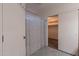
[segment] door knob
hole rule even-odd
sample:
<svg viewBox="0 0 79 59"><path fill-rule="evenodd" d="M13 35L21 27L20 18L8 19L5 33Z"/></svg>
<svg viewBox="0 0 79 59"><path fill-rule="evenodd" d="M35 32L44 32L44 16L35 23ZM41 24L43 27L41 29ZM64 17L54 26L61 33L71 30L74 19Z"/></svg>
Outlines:
<svg viewBox="0 0 79 59"><path fill-rule="evenodd" d="M22 37L25 39L26 39L26 36Z"/></svg>

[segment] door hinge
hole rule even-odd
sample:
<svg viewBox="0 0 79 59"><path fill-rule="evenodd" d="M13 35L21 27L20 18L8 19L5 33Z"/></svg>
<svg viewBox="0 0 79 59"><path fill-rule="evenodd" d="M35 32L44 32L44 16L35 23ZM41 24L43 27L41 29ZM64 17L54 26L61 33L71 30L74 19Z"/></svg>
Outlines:
<svg viewBox="0 0 79 59"><path fill-rule="evenodd" d="M4 42L4 35L2 35L2 42Z"/></svg>

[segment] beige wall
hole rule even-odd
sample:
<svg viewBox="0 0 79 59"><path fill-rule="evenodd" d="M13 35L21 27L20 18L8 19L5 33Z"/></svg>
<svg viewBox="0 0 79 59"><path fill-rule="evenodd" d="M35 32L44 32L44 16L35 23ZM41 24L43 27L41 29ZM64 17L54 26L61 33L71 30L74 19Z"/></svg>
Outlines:
<svg viewBox="0 0 79 59"><path fill-rule="evenodd" d="M62 15L58 17L61 18L59 20L59 31L58 29L59 33L59 36L58 34L59 38L58 43L59 47L58 45L59 50L61 50L68 53L76 55L79 53L77 53L78 51L78 35L79 37L78 32L78 11L75 10L79 9L79 4L62 4L59 8L57 5L57 9L55 6L55 10L52 6L54 5L51 5L51 9L49 6L46 6L46 10L45 8L43 9L44 11L40 13L44 13L42 15L46 16L44 17L48 16L47 17L49 16L56 15ZM49 32L47 32L48 30L47 31L48 28L48 26L46 27L47 29L46 29L47 34ZM47 36L48 34L45 35ZM47 25L47 23L45 24Z"/></svg>
<svg viewBox="0 0 79 59"><path fill-rule="evenodd" d="M32 54L41 48L44 47L44 43L45 45L44 40L44 20L41 19L41 17L29 11L26 11L26 35L28 40L27 41L27 55L31 55Z"/></svg>
<svg viewBox="0 0 79 59"><path fill-rule="evenodd" d="M71 54L75 55L79 54L77 53L78 51L78 10L74 10L70 11L64 12L60 14L59 15L59 26L58 35L59 33L58 38L59 39L58 44L59 50L61 50Z"/></svg>
<svg viewBox="0 0 79 59"><path fill-rule="evenodd" d="M58 39L58 26L56 25L52 25L54 26L48 26L48 38L54 39Z"/></svg>

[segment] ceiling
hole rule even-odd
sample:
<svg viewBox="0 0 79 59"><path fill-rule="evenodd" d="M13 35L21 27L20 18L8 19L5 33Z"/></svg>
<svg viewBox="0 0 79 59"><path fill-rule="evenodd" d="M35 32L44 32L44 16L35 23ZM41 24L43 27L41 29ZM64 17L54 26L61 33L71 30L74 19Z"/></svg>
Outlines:
<svg viewBox="0 0 79 59"><path fill-rule="evenodd" d="M75 9L79 9L79 3L26 3L26 9L37 14L44 16L49 16L57 14L68 10Z"/></svg>
<svg viewBox="0 0 79 59"><path fill-rule="evenodd" d="M32 12L33 12L37 13L35 12L40 13L43 11L44 11L45 8L51 7L56 8L56 6L62 5L58 3L26 3L26 9Z"/></svg>
<svg viewBox="0 0 79 59"><path fill-rule="evenodd" d="M40 3L27 3L26 5L26 9L30 11L35 13L39 13L40 9L41 11L42 4Z"/></svg>

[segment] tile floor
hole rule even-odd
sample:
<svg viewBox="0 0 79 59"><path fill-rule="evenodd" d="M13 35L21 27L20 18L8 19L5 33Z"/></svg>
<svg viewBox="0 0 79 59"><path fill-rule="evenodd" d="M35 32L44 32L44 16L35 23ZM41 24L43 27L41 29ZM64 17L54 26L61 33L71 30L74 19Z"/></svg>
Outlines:
<svg viewBox="0 0 79 59"><path fill-rule="evenodd" d="M57 50L49 47L44 47L46 48L42 48L30 56L72 56L70 55L65 53Z"/></svg>

